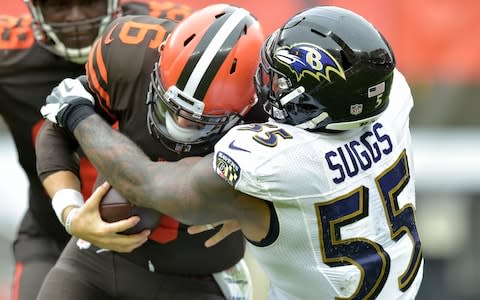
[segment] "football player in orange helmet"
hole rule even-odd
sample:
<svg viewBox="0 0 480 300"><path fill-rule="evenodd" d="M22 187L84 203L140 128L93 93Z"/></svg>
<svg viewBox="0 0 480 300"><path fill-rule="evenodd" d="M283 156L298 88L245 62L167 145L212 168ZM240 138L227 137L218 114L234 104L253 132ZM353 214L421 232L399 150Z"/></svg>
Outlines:
<svg viewBox="0 0 480 300"><path fill-rule="evenodd" d="M70 118L72 127L91 113L91 105L110 123L118 122L118 130L134 139L151 161L174 161L189 156L205 155L212 152L215 142L233 126L249 121L266 121L266 115L256 101L253 79L258 61L258 53L264 38L259 22L245 9L223 4L209 6L194 13L179 24L167 20L145 16L119 18L110 24L93 48L87 66L87 78L67 79L47 97L49 102L68 93L82 95L88 98L84 112ZM215 247L205 249L204 244L209 234L194 236L187 234L188 226L169 216L163 214L157 227L132 235L119 234L139 221L138 215L115 223L105 223L98 216L98 201L88 202L84 205L63 200L55 209L67 229L75 236L83 239L75 239L67 246L55 268L49 273L38 299L69 299L102 298L133 299L248 299L251 291L249 276L243 261L245 242L240 232L234 233ZM50 179L62 164L68 166L69 154L51 156L52 152L61 153L60 147L51 150L52 138L65 139L58 127L47 121L37 141L38 170L48 191L52 192L57 188ZM41 111L52 121L57 122L57 116L49 113L53 106L46 105ZM92 238L92 233L103 232L103 238ZM100 248L105 248L116 251L105 251ZM59 285L67 288L60 290Z"/></svg>
<svg viewBox="0 0 480 300"><path fill-rule="evenodd" d="M238 24L234 24L227 30L217 32L212 29L211 20L206 18L194 20L180 24L160 48L160 60L152 73L147 102L148 109L147 122L150 133L159 140L167 148L178 153L184 153L188 155L204 155L213 151L213 145L227 131L242 120L256 102L255 92L252 86L252 66L258 63L256 52L263 39L255 20L239 13L232 16L238 19ZM204 8L203 14L216 14L217 6ZM179 119L183 126L177 124Z"/></svg>

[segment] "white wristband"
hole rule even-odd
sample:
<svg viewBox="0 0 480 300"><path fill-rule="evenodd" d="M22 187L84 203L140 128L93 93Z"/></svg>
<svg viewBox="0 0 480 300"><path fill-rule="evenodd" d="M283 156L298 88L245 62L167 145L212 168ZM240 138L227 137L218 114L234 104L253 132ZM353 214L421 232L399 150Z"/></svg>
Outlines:
<svg viewBox="0 0 480 300"><path fill-rule="evenodd" d="M79 191L72 189L62 189L57 191L52 199L52 205L57 217L61 223L65 225L63 222L62 217L63 211L66 207L71 206L81 207L84 203L83 195Z"/></svg>
<svg viewBox="0 0 480 300"><path fill-rule="evenodd" d="M66 218L65 225L65 230L71 235L72 235L71 230L71 225L73 217L78 213L79 209L80 208L72 208L69 212Z"/></svg>

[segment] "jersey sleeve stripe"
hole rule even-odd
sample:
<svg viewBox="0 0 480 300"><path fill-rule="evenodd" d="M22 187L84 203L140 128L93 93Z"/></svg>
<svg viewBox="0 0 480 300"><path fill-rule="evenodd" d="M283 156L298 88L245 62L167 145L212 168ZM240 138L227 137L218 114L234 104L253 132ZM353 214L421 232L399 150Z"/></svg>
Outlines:
<svg viewBox="0 0 480 300"><path fill-rule="evenodd" d="M106 105L103 104L107 102L110 103L110 99L108 94L99 84L96 76L94 71L93 71L91 67L91 63L87 63L86 66L87 83L88 83L90 89L95 92L99 99L97 102L100 106L103 111L104 111L109 115L113 117L114 116Z"/></svg>
<svg viewBox="0 0 480 300"><path fill-rule="evenodd" d="M98 57L99 55L101 58L101 40L98 39L89 55L89 59L86 65L86 69L87 81L90 88L96 94L98 99L97 103L100 107L100 109L106 113L112 120L116 120L116 116L111 110L110 100L110 96L106 90L102 86L97 76L98 73L95 68L95 65L97 65Z"/></svg>
<svg viewBox="0 0 480 300"><path fill-rule="evenodd" d="M105 84L108 84L108 79L107 70L105 66L105 63L103 59L102 52L102 48L101 46L103 43L99 41L97 42L98 46L97 45L95 53L96 61L96 65L99 71L101 79L102 79ZM105 38L102 38L102 42L104 39Z"/></svg>
<svg viewBox="0 0 480 300"><path fill-rule="evenodd" d="M104 101L99 101L105 103L107 108L110 108L110 96L106 90L102 87L98 78L96 70L94 65L98 65L99 58L103 62L101 51L101 43L99 39L95 44L95 45L90 54L89 61L86 66L86 70L88 82L91 89ZM103 74L104 78L102 78L106 84L106 74ZM102 76L101 71L99 76ZM104 65L103 66L105 69Z"/></svg>

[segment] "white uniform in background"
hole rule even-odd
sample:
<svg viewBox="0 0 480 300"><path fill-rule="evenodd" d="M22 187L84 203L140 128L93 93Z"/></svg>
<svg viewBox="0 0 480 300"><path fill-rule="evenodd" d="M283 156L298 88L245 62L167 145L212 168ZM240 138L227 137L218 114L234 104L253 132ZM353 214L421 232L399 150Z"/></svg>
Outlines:
<svg viewBox="0 0 480 300"><path fill-rule="evenodd" d="M238 190L262 199L273 202L279 223L279 235L270 245L261 247L250 244L250 250L269 278L271 298L288 300L349 299L414 299L423 277L423 257L415 221L415 196L413 172L413 157L409 127L409 113L414 104L409 87L403 75L395 71L389 106L377 121L364 127L340 133L314 133L289 125L271 123L236 126L215 147L215 167L218 173Z"/></svg>

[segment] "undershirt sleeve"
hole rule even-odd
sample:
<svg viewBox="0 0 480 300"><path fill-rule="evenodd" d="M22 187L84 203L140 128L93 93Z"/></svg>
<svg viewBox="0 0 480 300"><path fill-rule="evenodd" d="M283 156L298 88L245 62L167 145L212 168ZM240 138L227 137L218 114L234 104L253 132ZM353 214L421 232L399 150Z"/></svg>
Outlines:
<svg viewBox="0 0 480 300"><path fill-rule="evenodd" d="M63 129L59 127L55 124L49 121L45 121L41 128L37 137L35 146L36 154L36 162L37 172L40 179L42 181L51 174L58 171L71 171L79 177L79 157L76 151L78 144L72 136Z"/></svg>

